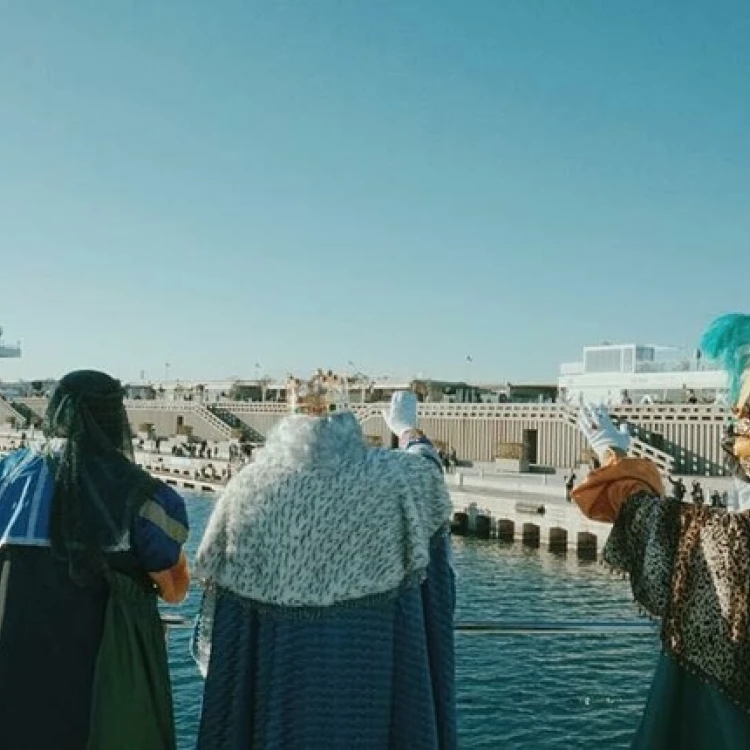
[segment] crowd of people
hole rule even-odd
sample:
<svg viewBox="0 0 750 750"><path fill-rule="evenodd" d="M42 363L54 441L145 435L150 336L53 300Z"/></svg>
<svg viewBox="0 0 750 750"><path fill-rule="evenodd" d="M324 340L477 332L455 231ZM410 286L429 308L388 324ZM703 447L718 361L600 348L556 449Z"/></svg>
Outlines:
<svg viewBox="0 0 750 750"><path fill-rule="evenodd" d="M458 465L457 450L453 447L448 449L438 448L438 455L441 463L446 473L454 473Z"/></svg>
<svg viewBox="0 0 750 750"><path fill-rule="evenodd" d="M242 441L230 442L223 449L215 440L212 446L206 439L196 441L172 440L168 451L175 458L187 458L203 460L210 459L228 461L230 465L243 464L251 457L254 449L252 444ZM139 438L136 442L137 449L142 452L155 453L161 456L161 448L164 438L154 437L149 439ZM12 442L15 448L15 441Z"/></svg>
<svg viewBox="0 0 750 750"><path fill-rule="evenodd" d="M201 750L283 749L288 750L451 750L457 747L454 623L456 588L450 541L451 501L444 479L444 459L418 426L416 397L410 392L396 393L384 415L399 450L370 447L343 394L328 382L313 379L291 395L291 414L279 423L263 448L235 475L217 501L192 566L203 593L191 651L205 679L197 747ZM186 595L192 577L183 548L189 532L188 509L179 494L135 465L121 383L98 371L77 371L63 378L52 395L44 424L45 442L21 448L0 462L0 723L3 749L174 750L175 730L165 639L157 602L179 603ZM633 748L731 750L750 747L750 527L745 518L750 501L750 316L724 316L713 324L701 343L706 353L724 363L731 378L736 418L723 443L737 486L739 513L724 511L711 492L711 508L695 486L690 504L682 480L672 480L674 497L667 497L660 472L650 460L628 456L631 436L615 427L604 407L582 406L578 424L598 462L581 483L569 476L569 496L588 518L613 524L603 559L629 576L636 602L662 621L662 651Z"/></svg>
<svg viewBox="0 0 750 750"><path fill-rule="evenodd" d="M729 504L729 493L727 490L721 491L715 488L709 493L709 505L713 508L728 508ZM700 481L696 479L691 482L690 499L695 505L701 505L705 504L706 494ZM669 475L668 480L672 486L672 496L679 501L683 501L688 493L687 488L682 478L675 479Z"/></svg>

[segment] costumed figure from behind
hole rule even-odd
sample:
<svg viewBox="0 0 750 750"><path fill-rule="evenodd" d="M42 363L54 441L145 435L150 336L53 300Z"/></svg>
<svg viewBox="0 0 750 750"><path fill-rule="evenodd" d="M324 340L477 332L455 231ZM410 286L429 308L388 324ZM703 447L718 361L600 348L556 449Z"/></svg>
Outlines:
<svg viewBox="0 0 750 750"><path fill-rule="evenodd" d="M183 599L190 579L182 546L189 530L183 498L134 464L130 430L119 381L97 371L76 371L64 377L53 392L44 421L44 440L14 453L0 462L0 723L3 749L12 750L70 750L136 747L146 750L167 750L175 745L171 695L163 630L156 607L157 595L172 603Z"/></svg>
<svg viewBox="0 0 750 750"><path fill-rule="evenodd" d="M417 428L417 404L413 393L396 393L385 421L400 438L401 451L368 447L359 424L347 407L346 378L320 372L308 381L290 384L291 414L278 425L251 462L229 484L214 509L196 558L196 573L207 586L195 634L194 653L206 678L198 747L215 750L262 748L359 750L450 748L456 747L453 645L454 580L450 555L450 501L434 447Z"/></svg>

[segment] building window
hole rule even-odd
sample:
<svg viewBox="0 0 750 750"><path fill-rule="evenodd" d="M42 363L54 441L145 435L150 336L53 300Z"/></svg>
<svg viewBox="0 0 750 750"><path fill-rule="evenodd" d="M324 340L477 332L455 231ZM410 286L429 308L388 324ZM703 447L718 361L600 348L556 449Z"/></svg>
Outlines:
<svg viewBox="0 0 750 750"><path fill-rule="evenodd" d="M628 347L622 349L622 372L633 372L635 368L635 353L633 347Z"/></svg>
<svg viewBox="0 0 750 750"><path fill-rule="evenodd" d="M584 350L584 369L586 373L598 373L619 372L623 372L623 347L611 347L613 348L591 349Z"/></svg>

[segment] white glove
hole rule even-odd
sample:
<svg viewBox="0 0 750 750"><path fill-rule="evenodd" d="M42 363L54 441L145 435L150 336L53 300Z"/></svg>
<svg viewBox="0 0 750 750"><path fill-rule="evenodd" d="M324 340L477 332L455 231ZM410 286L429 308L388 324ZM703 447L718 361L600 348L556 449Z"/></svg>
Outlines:
<svg viewBox="0 0 750 750"><path fill-rule="evenodd" d="M391 401L390 408L382 411L382 415L389 429L399 438L406 432L417 428L417 416L418 402L415 394L410 391L398 391L393 394Z"/></svg>
<svg viewBox="0 0 750 750"><path fill-rule="evenodd" d="M619 431L613 424L605 406L582 405L579 412L578 423L581 431L591 447L597 454L599 460L603 461L608 450L614 448L627 453L631 440L626 423L621 424Z"/></svg>

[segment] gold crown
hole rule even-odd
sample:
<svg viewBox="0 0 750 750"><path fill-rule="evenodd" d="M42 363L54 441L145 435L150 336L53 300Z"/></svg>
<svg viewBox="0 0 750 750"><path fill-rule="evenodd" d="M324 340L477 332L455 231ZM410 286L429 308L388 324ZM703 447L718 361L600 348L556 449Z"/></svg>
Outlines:
<svg viewBox="0 0 750 750"><path fill-rule="evenodd" d="M288 401L293 413L303 413L317 415L347 410L349 405L347 377L335 374L330 370L325 372L320 368L308 381L291 376L287 384Z"/></svg>

